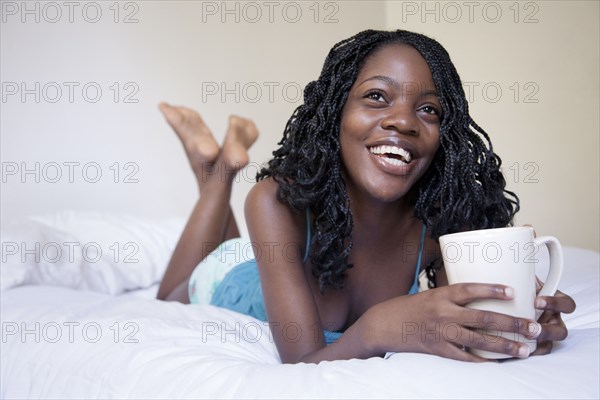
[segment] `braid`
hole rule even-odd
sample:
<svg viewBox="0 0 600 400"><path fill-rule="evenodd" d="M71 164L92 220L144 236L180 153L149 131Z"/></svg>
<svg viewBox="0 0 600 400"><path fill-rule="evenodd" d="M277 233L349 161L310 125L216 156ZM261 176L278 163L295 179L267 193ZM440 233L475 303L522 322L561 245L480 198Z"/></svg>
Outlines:
<svg viewBox="0 0 600 400"><path fill-rule="evenodd" d="M353 224L350 201L342 175L339 137L342 109L361 68L373 52L386 44L399 43L411 46L419 52L429 66L443 113L440 129L440 146L431 166L417 184L418 194L415 203L415 216L426 224L434 240L444 234L458 231L506 226L512 223L513 216L519 209L519 201L515 194L504 189L506 184L500 169L502 160L493 152L489 135L471 119L466 98L460 78L445 49L436 41L420 34L401 30L391 32L368 30L335 44L327 56L319 78L306 85L304 92L304 103L296 109L286 124L282 139L269 164L257 174L257 181L271 176L278 184L277 196L298 213L310 209L315 216L314 231L309 252L314 274L318 279L321 291L329 287L342 288L347 269L353 267L346 262L352 246Z"/></svg>

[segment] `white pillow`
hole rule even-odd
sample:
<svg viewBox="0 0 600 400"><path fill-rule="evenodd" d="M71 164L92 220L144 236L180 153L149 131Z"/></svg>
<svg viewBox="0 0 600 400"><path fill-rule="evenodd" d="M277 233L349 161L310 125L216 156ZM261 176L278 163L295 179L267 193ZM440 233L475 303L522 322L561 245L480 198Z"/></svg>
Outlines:
<svg viewBox="0 0 600 400"><path fill-rule="evenodd" d="M153 220L122 214L64 211L52 215L31 217L2 224L2 252L1 289L26 284L39 284L63 286L112 294L148 287L161 280L172 252L182 230L184 221L180 219Z"/></svg>

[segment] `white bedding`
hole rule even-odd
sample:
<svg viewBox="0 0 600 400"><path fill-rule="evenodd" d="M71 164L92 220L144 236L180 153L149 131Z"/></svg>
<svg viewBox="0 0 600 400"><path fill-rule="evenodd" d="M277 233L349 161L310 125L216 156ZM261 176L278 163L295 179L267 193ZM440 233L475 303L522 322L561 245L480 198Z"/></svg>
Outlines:
<svg viewBox="0 0 600 400"><path fill-rule="evenodd" d="M498 363L474 364L459 362L421 354L396 354L387 359L323 362L318 365L281 365L267 326L262 322L234 312L209 306L184 305L153 300L156 285L117 295L82 288L48 286L48 282L31 282L24 278L19 285L3 289L1 295L2 338L0 384L2 398L100 398L231 397L306 398L322 397L464 398L599 398L600 353L599 344L599 253L565 247L565 273L560 289L573 296L577 303L576 313L564 317L570 331L566 341L557 345L551 355Z"/></svg>

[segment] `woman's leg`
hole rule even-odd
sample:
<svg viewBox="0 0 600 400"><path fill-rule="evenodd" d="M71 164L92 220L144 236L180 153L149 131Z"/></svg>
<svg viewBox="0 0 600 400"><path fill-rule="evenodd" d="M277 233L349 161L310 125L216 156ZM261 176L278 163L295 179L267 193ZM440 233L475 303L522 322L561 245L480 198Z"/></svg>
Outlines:
<svg viewBox="0 0 600 400"><path fill-rule="evenodd" d="M196 266L223 241L240 235L229 203L233 181L238 171L248 163L247 150L257 138L258 132L252 122L239 117L230 117L229 125L222 149L219 148L212 135L197 113L184 107L172 107L162 103L161 110L181 140L197 180L201 194L185 227L166 270L157 295L158 299L188 302L187 283L191 274Z"/></svg>
<svg viewBox="0 0 600 400"><path fill-rule="evenodd" d="M221 150L210 131L198 113L195 111L186 107L175 107L171 106L166 103L161 103L159 107L165 118L180 139L183 145L201 192L203 184L207 179L207 175L214 171L216 167L215 162ZM240 234L233 214L229 206L228 222L227 227L226 239L238 237Z"/></svg>

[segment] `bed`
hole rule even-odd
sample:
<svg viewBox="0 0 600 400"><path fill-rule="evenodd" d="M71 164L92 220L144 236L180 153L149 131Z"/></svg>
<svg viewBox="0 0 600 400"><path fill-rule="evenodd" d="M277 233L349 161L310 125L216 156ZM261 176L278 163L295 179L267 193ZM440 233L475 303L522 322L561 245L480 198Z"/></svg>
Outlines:
<svg viewBox="0 0 600 400"><path fill-rule="evenodd" d="M326 362L318 364L282 365L266 324L247 316L210 306L187 305L154 300L157 286L183 224L179 219L154 221L127 215L110 215L97 213L64 212L2 223L1 309L2 337L0 382L2 398L286 398L599 398L600 353L599 344L599 254L595 251L565 247L565 271L560 289L573 297L577 303L577 310L564 318L569 328L569 337L549 355L497 363L471 364L423 354L390 354L387 358Z"/></svg>

